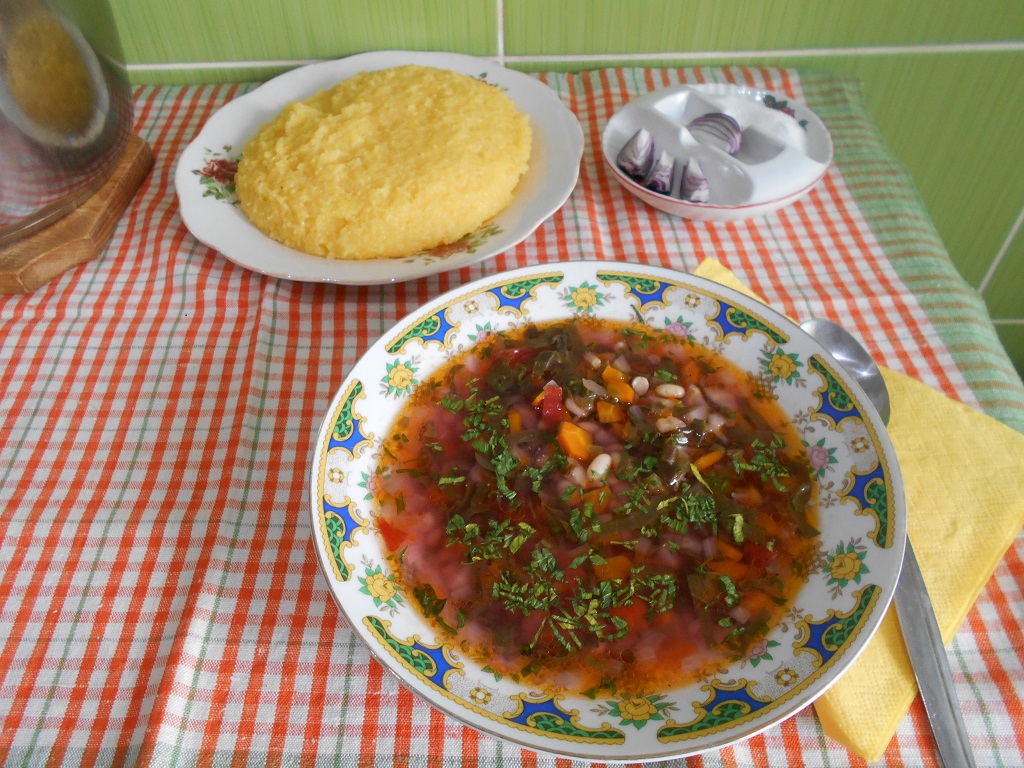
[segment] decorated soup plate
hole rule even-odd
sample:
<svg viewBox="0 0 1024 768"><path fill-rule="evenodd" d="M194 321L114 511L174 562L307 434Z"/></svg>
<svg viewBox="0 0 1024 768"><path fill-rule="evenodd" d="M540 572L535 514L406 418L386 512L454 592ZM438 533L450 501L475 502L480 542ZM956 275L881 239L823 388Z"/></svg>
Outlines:
<svg viewBox="0 0 1024 768"><path fill-rule="evenodd" d="M790 717L816 699L852 664L878 627L896 586L906 537L906 518L900 472L884 425L861 388L825 350L791 321L759 302L713 282L673 270L614 262L571 262L529 267L488 277L453 290L408 315L374 343L339 386L317 435L311 463L310 508L316 553L331 594L346 619L378 661L427 702L466 725L525 748L570 758L609 761L661 760L695 754L743 740ZM387 529L379 493L389 474L387 439L396 429L394 421L434 372L497 335L566 320L578 327L590 320L624 323L674 338L725 359L760 396L776 403L789 420L806 467L820 534L812 545L794 595L769 631L745 649L691 678L669 686L633 681L631 685L578 692L503 673L468 653L462 639L425 618L421 594L410 594L388 553Z"/></svg>

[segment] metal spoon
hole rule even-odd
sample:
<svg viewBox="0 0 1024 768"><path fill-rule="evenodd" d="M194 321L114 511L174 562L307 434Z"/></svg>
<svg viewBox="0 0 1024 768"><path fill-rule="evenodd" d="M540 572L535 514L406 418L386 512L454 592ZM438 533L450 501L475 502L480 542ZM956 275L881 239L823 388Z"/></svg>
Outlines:
<svg viewBox="0 0 1024 768"><path fill-rule="evenodd" d="M908 538L895 597L897 615L935 740L941 764L950 768L972 768L975 764L959 705L955 693L949 665L932 605L911 543ZM823 345L842 366L858 381L886 425L890 420L890 399L886 385L879 369L861 343L845 328L829 320L817 318L806 321L800 327Z"/></svg>

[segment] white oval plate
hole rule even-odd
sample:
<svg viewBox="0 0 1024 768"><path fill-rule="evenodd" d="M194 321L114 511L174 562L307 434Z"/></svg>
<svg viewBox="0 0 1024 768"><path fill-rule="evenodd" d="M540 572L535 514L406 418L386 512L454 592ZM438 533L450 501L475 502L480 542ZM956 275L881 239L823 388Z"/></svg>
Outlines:
<svg viewBox="0 0 1024 768"><path fill-rule="evenodd" d="M554 91L539 80L483 59L451 53L380 51L305 66L279 76L231 102L214 114L184 151L176 167L175 182L182 217L191 234L238 265L271 276L300 281L361 285L399 282L465 266L509 250L526 238L565 202L577 182L584 138L579 122ZM513 203L488 224L456 243L404 258L355 261L333 260L307 254L276 242L254 227L239 209L232 179L241 153L248 140L287 105L330 87L354 74L410 64L434 67L473 76L503 89L521 112L527 114L534 134L529 168L517 186Z"/></svg>
<svg viewBox="0 0 1024 768"><path fill-rule="evenodd" d="M834 156L831 137L823 122L803 104L761 89L725 84L697 84L660 89L630 101L609 120L602 135L603 156L617 181L628 191L659 210L693 220L716 221L737 220L762 215L799 200L824 176ZM663 149L676 160L674 184L670 196L655 193L623 172L616 161L620 151L641 127L652 133L656 157ZM721 111L737 119L744 138L737 154L731 156L717 147L701 143L686 127L695 117ZM709 182L709 203L693 203L678 198L683 165L691 158L697 158Z"/></svg>
<svg viewBox="0 0 1024 768"><path fill-rule="evenodd" d="M441 296L400 321L368 350L338 389L315 442L311 464L310 507L315 550L332 594L350 625L384 666L432 705L472 727L527 748L568 757L607 761L657 760L694 754L745 739L791 716L822 694L857 657L881 622L896 585L906 539L906 518L901 477L884 425L861 389L811 337L769 307L710 281L666 269L612 262L576 262L530 267L479 280ZM436 634L395 586L376 525L373 493L381 446L395 417L421 381L452 357L488 334L522 324L583 316L643 321L713 348L743 368L790 413L807 447L814 474L823 534L809 577L784 619L747 657L723 669L718 675L675 690L645 691L618 697L553 696L497 677L466 658L444 637Z"/></svg>

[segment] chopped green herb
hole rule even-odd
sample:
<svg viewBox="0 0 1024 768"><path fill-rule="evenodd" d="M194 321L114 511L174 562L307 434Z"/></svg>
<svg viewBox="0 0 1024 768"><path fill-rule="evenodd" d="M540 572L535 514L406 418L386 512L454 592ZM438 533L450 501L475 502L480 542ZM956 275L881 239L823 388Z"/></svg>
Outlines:
<svg viewBox="0 0 1024 768"><path fill-rule="evenodd" d="M729 516L731 523L731 532L734 540L738 543L742 543L744 540L744 517L740 514L733 514Z"/></svg>
<svg viewBox="0 0 1024 768"><path fill-rule="evenodd" d="M733 580L727 575L721 574L719 579L725 591L725 601L727 605L731 607L735 605L739 602L740 598L739 592Z"/></svg>

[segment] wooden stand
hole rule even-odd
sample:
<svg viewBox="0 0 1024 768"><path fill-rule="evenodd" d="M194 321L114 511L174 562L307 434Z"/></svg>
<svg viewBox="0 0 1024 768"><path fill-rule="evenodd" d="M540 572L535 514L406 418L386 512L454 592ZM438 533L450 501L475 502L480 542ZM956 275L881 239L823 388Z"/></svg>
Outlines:
<svg viewBox="0 0 1024 768"><path fill-rule="evenodd" d="M0 249L0 293L29 293L69 269L94 259L104 250L120 217L153 166L152 150L143 139L134 135L129 138L121 158L106 182L76 209L47 228Z"/></svg>

